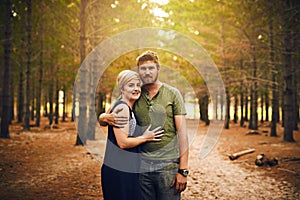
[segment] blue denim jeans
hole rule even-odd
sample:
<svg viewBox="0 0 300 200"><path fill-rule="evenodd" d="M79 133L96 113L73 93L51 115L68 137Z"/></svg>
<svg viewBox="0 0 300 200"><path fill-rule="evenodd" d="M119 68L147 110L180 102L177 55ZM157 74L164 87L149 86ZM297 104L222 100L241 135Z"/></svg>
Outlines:
<svg viewBox="0 0 300 200"><path fill-rule="evenodd" d="M141 164L140 182L142 195L142 200L180 200L180 193L175 194L175 187L170 187L173 180L177 172L179 163L178 160L174 161L147 161L142 159Z"/></svg>

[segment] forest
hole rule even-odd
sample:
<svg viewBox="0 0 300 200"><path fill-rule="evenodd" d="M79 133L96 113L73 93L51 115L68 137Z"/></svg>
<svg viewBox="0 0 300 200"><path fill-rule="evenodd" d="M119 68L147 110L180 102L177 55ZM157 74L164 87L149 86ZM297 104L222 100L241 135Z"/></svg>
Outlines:
<svg viewBox="0 0 300 200"><path fill-rule="evenodd" d="M189 171L187 187L182 194L182 200L201 199L300 199L300 141L299 118L300 86L300 1L296 0L43 0L0 0L0 7L0 147L0 199L103 199L100 170L104 155L108 129L97 122L99 114L107 111L119 95L116 88L116 78L119 72L125 69L137 70L136 57L148 48L158 53L161 66L159 77L161 81L178 88L184 98L187 111L187 131L189 139Z"/></svg>
<svg viewBox="0 0 300 200"><path fill-rule="evenodd" d="M112 94L114 89L116 74L124 69L135 69L135 58L146 47L140 44L128 52L124 52L108 63L96 64L99 68L107 65L100 78L93 69L80 68L100 44L126 31L152 27L182 34L201 46L212 60L221 76L224 86L224 93L213 93L207 89L205 74L199 74L192 62L178 54L181 50L171 52L163 48L154 48L159 53L161 62L171 71L162 73L162 79L171 84L175 84L183 94L187 93L182 81L188 84L194 94L191 101L199 105L200 119L208 125L211 120L224 120L224 128L230 129L230 121L256 131L259 125L265 122L270 122L270 136L277 136L276 126L284 127L284 141L294 142L293 131L298 129L299 116L300 70L300 3L296 0L280 0L276 1L260 0L141 0L116 1L110 0L51 0L47 1L27 0L1 0L1 50L0 74L2 83L0 85L1 97L0 101L1 125L0 138L10 138L9 127L13 120L22 125L24 130L30 131L31 127L40 127L41 116L49 119L49 126L84 116L89 120L78 121L78 128L88 129L89 137L93 138L93 133L96 122L94 117L105 111L112 101ZM193 50L191 46L179 43L174 38L167 41L174 44L167 44L162 41L162 46L173 45L177 48ZM108 49L105 56L116 55L117 49ZM85 144L85 138L78 138L75 144ZM86 88L78 91L74 86L83 84ZM215 103L211 112L208 108L213 98ZM135 34L129 40L141 42ZM91 57L92 62L99 62ZM176 74L182 77L178 80Z"/></svg>

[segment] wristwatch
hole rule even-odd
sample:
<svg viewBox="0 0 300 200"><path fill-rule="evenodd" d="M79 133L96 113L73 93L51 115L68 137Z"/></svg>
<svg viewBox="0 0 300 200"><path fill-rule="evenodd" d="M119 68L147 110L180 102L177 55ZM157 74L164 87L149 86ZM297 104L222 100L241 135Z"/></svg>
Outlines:
<svg viewBox="0 0 300 200"><path fill-rule="evenodd" d="M189 171L185 169L178 169L178 173L179 173L185 177L187 177L189 173Z"/></svg>

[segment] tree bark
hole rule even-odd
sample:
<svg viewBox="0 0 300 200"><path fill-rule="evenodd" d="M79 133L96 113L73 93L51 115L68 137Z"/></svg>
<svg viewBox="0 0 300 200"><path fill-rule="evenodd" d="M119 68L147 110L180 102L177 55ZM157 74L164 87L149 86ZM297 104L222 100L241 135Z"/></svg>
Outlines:
<svg viewBox="0 0 300 200"><path fill-rule="evenodd" d="M245 121L249 121L249 96L248 95L249 93L247 89L245 92L245 112L244 119Z"/></svg>
<svg viewBox="0 0 300 200"><path fill-rule="evenodd" d="M76 145L83 145L86 143L87 135L87 108L86 95L87 95L83 88L85 88L86 80L86 69L82 69L80 78L80 85L81 85L79 97L79 115L80 115L78 123L78 132L76 141ZM88 1L89 0L81 0L80 13L80 52L81 62L82 64L84 60L86 55L86 9Z"/></svg>
<svg viewBox="0 0 300 200"><path fill-rule="evenodd" d="M214 110L214 115L213 119L216 120L218 120L218 102L219 104L218 99L218 93L219 92L215 91L215 95Z"/></svg>
<svg viewBox="0 0 300 200"><path fill-rule="evenodd" d="M24 124L23 129L26 131L30 130L30 81L31 71L30 67L31 63L31 22L31 11L32 7L31 0L27 0L26 2L27 6L27 15L26 26L27 42L26 53L27 57L26 68L26 73L25 81L26 79L25 96L25 109Z"/></svg>
<svg viewBox="0 0 300 200"><path fill-rule="evenodd" d="M10 111L11 113L10 106L10 93L9 86L10 82L11 52L11 27L12 15L11 17L12 9L12 0L6 0L5 5L6 6L5 13L5 30L4 51L4 71L3 76L2 103L1 122L1 126L0 137L3 138L9 138L10 136L9 131Z"/></svg>
<svg viewBox="0 0 300 200"><path fill-rule="evenodd" d="M223 120L224 118L224 97L222 94L220 97L220 106L221 104L220 109L220 119Z"/></svg>
<svg viewBox="0 0 300 200"><path fill-rule="evenodd" d="M263 125L264 119L264 105L265 99L264 98L265 96L263 90L261 93L261 104L260 102L261 110L261 119L260 121Z"/></svg>
<svg viewBox="0 0 300 200"><path fill-rule="evenodd" d="M55 94L55 124L58 124L59 122L59 84L57 76L59 75L56 75L56 79ZM59 71L59 70L60 69L56 70Z"/></svg>
<svg viewBox="0 0 300 200"><path fill-rule="evenodd" d="M253 58L253 59L252 63L253 67L252 75L254 80L253 79L253 84L251 87L251 99L250 112L250 116L249 129L256 130L258 129L258 116L257 109L258 105L257 101L257 92L258 88L257 83L257 68L256 57L255 52L256 54L255 45L256 44L252 44L251 46L251 50Z"/></svg>
<svg viewBox="0 0 300 200"><path fill-rule="evenodd" d="M236 124L238 121L238 102L239 104L238 100L238 96L236 93L234 96L234 123Z"/></svg>
<svg viewBox="0 0 300 200"><path fill-rule="evenodd" d="M267 121L268 123L269 119L269 105L270 107L269 102L270 102L269 95L269 87L268 85L265 93L265 121Z"/></svg>
<svg viewBox="0 0 300 200"><path fill-rule="evenodd" d="M66 122L66 104L67 106L66 98L67 94L66 96L66 87L64 84L62 89L63 93L63 104L62 102L63 106L63 109L62 122Z"/></svg>
<svg viewBox="0 0 300 200"><path fill-rule="evenodd" d="M92 66L97 63L94 63L89 67L91 71L89 73L90 84L89 85L90 98L89 113L89 119L87 128L88 128L87 132L88 136L88 139L93 140L95 140L95 130L97 122L97 121L95 117L95 111L94 113L95 104L94 106L95 100L95 93L93 89L94 87L94 81L95 77L94 75L93 68Z"/></svg>
<svg viewBox="0 0 300 200"><path fill-rule="evenodd" d="M31 101L31 105L30 108L31 106L30 115L31 121L33 121L35 116L34 112L35 110L35 86L36 88L35 83L35 79L32 79L31 82L31 89L32 87L31 95L31 99L30 97Z"/></svg>
<svg viewBox="0 0 300 200"><path fill-rule="evenodd" d="M240 124L241 127L244 127L244 106L245 108L244 103L244 92L241 88L240 100L240 111L241 115ZM241 87L242 89L243 87L243 83L241 83Z"/></svg>
<svg viewBox="0 0 300 200"><path fill-rule="evenodd" d="M230 89L226 88L226 108L225 119L225 123L224 127L225 129L229 129L230 115L230 95L229 90Z"/></svg>
<svg viewBox="0 0 300 200"><path fill-rule="evenodd" d="M49 89L48 97L49 99L49 110L48 115L49 123L50 127L53 123L53 114L54 116L53 111L53 92L54 88L53 83L54 79L53 81L53 67L50 68L51 79L50 82L48 90Z"/></svg>
<svg viewBox="0 0 300 200"><path fill-rule="evenodd" d="M210 122L208 116L208 108L209 98L207 94L205 94L205 95L201 97L199 104L200 110L200 119L205 122L206 125L209 125Z"/></svg>
<svg viewBox="0 0 300 200"><path fill-rule="evenodd" d="M18 123L19 123L23 122L24 110L24 89L23 91L24 84L23 86L24 79L23 68L23 64L21 64L20 67L21 67L19 75L19 83L18 92L18 96L17 105L18 103L17 119Z"/></svg>
<svg viewBox="0 0 300 200"><path fill-rule="evenodd" d="M43 50L44 52L43 45L44 36L43 29L43 21L40 25L41 27L40 31L41 31L40 49L40 56L39 71L38 86L37 91L36 108L36 126L39 127L40 127L41 111L41 99L42 89L43 71Z"/></svg>
<svg viewBox="0 0 300 200"><path fill-rule="evenodd" d="M290 40L291 34L290 30L285 30L287 31L285 37L285 49L284 56L285 60L284 69L284 141L289 142L293 142L295 141L293 137L294 123L295 118L294 115L294 101L293 74L293 68L291 60L291 42Z"/></svg>
<svg viewBox="0 0 300 200"><path fill-rule="evenodd" d="M278 90L277 83L278 85L277 79L278 69L276 68L275 61L275 57L274 53L275 51L274 47L273 28L273 21L271 20L269 24L269 28L270 46L270 66L272 73L272 112L271 127L270 136L275 137L277 136L277 127L279 108L278 94Z"/></svg>
<svg viewBox="0 0 300 200"><path fill-rule="evenodd" d="M105 93L99 92L97 94L96 101L97 99L96 104L97 106L96 109L97 107L96 111L98 117L101 113L105 112L105 109L104 104L106 100L105 99Z"/></svg>

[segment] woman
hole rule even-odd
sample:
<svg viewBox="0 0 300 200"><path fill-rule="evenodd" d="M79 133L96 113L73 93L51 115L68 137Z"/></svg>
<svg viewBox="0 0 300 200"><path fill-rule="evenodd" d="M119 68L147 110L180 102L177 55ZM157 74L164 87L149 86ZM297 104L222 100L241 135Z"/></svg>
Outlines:
<svg viewBox="0 0 300 200"><path fill-rule="evenodd" d="M156 142L162 140L159 138L163 135L163 131L160 126L151 131L150 130L150 125L142 135L136 137L136 121L132 109L135 102L140 96L141 90L141 81L137 72L129 70L125 70L118 74L117 82L118 88L121 94L121 99L115 103L110 112L116 110L120 111L122 116L127 116L127 122L125 126L121 128L110 126L108 126L108 136L104 160L101 171L101 178L103 194L105 200L137 200L141 199L141 196L139 186L139 162L138 145L147 142Z"/></svg>

